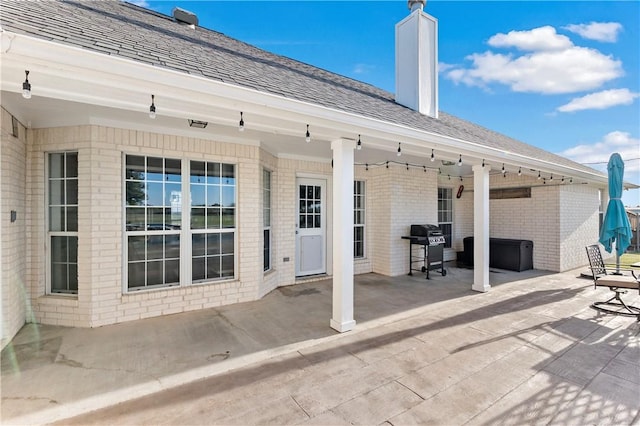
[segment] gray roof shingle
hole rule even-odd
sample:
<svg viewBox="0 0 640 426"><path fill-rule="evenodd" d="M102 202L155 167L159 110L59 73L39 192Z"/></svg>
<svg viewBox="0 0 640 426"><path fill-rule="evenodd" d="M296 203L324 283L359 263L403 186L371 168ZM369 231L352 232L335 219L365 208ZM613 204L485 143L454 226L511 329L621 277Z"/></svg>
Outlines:
<svg viewBox="0 0 640 426"><path fill-rule="evenodd" d="M117 0L88 1L78 0L43 1L3 0L0 15L1 26L6 30L83 48L204 77L322 106L442 135L592 173L593 169L440 111L438 119L431 118L396 103L393 94L370 85L286 57L273 54L215 31L200 27L194 29L176 22L171 17Z"/></svg>

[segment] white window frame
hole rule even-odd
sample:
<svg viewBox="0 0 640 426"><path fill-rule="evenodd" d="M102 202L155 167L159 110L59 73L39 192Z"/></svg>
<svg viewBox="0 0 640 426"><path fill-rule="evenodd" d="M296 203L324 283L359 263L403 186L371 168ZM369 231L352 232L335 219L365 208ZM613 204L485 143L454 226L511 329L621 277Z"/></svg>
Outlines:
<svg viewBox="0 0 640 426"><path fill-rule="evenodd" d="M263 270L265 273L273 269L272 259L273 259L272 251L273 243L272 220L272 200L273 190L272 192L273 175L272 171L265 168L262 168L262 185L263 205ZM265 232L268 232L269 237L268 244L264 238ZM265 257L267 257L268 266L264 264ZM266 177L268 174L268 188L266 184L267 182ZM268 255L265 256L265 251L268 251Z"/></svg>
<svg viewBox="0 0 640 426"><path fill-rule="evenodd" d="M445 244L444 248L448 249L453 247L453 224L454 214L453 191L453 187L442 187L438 186L438 225L441 229L447 241ZM447 234L442 229L442 225L450 225L451 232ZM449 198L441 198L441 191L448 191ZM441 209L442 202L448 202L450 209ZM450 216L450 220L445 220L447 219L442 216L448 213Z"/></svg>
<svg viewBox="0 0 640 426"><path fill-rule="evenodd" d="M357 179L354 182L354 254L354 259L361 259L366 258L366 181ZM362 254L358 255L356 252L356 247L355 232L356 228L362 228ZM359 183L361 188L361 193L356 192L357 187ZM358 203L357 202L358 197L361 199L360 208L357 208ZM360 213L361 220L358 224L358 213Z"/></svg>
<svg viewBox="0 0 640 426"><path fill-rule="evenodd" d="M132 294L147 291L161 290L192 285L203 285L216 284L236 280L238 273L238 202L237 190L238 186L238 165L234 163L225 163L221 161L213 161L183 157L163 156L133 152L123 152L122 159L122 187L123 195L122 199L123 211L122 221L123 225L123 271L122 292ZM181 211L180 229L176 231L152 231L148 230L134 231L127 231L127 219L126 162L128 156L144 157L146 165L148 157L159 158L166 160L181 160L181 178L180 183L181 201L180 205ZM223 164L233 166L234 176L234 185L223 185L227 187L233 187L233 198L234 202L233 213L234 228L221 228L216 230L208 229L196 229L195 233L191 228L191 201L192 197L191 166L191 161L209 163L218 163L222 168ZM161 284L129 288L128 275L129 256L128 249L128 237L142 235L166 235L180 235L180 245L178 261L180 277L177 283ZM193 235L200 233L233 233L233 276L227 276L214 279L192 280L193 245L192 241Z"/></svg>
<svg viewBox="0 0 640 426"><path fill-rule="evenodd" d="M50 198L51 184L51 180L59 180L65 182L63 189L66 198L66 182L70 180L76 180L79 187L80 180L79 173L79 162L80 156L78 150L64 150L62 151L53 151L45 153L45 165L44 169L45 183L45 227L46 233L45 256L46 271L45 275L46 289L46 294L51 295L71 297L77 297L79 288L73 291L54 291L52 287L53 276L52 271L53 262L52 260L53 254L52 237L76 237L76 241L79 243L78 230L74 231L51 231L51 225L50 208L52 207ZM65 157L64 164L64 173L62 178L51 178L50 161L52 155L58 155L62 153ZM77 176L69 179L66 175L66 159L69 154L74 154L77 159L78 167ZM75 204L67 204L65 199L65 204L56 204L57 207L64 207L66 212L68 207L76 207L76 216L79 206L79 198ZM76 247L76 280L79 287L79 283L77 279L78 261L78 247ZM65 212L65 227L66 229L68 216ZM78 217L76 217L76 228L79 226ZM78 192L77 196L79 196L79 188ZM70 262L65 263L70 264Z"/></svg>

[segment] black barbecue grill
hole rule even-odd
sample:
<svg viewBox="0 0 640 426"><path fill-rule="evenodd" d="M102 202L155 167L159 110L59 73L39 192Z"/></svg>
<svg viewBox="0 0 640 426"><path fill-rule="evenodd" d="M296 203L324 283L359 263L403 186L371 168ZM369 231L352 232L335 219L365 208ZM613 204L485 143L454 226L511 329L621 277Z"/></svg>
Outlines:
<svg viewBox="0 0 640 426"><path fill-rule="evenodd" d="M442 276L446 276L446 270L444 269L443 254L443 250L445 242L445 238L442 232L438 226L426 224L427 225L410 225L410 236L404 236L401 238L409 240L410 244L409 269L409 275L413 275L413 271L426 272L426 279L429 279L429 271L439 269ZM413 246L421 246L416 255L413 251ZM418 268L413 267L416 265L422 265Z"/></svg>

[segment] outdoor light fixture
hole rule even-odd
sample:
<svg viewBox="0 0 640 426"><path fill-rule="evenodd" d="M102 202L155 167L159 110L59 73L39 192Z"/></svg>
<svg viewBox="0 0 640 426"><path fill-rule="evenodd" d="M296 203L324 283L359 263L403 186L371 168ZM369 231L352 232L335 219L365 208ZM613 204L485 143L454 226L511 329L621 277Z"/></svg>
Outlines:
<svg viewBox="0 0 640 426"><path fill-rule="evenodd" d="M307 124L306 127L305 141L308 143L311 141L311 138L309 130L309 124Z"/></svg>
<svg viewBox="0 0 640 426"><path fill-rule="evenodd" d="M208 123L203 121L193 120L189 119L188 121L190 127L199 128L203 129L207 127Z"/></svg>
<svg viewBox="0 0 640 426"><path fill-rule="evenodd" d="M458 164L459 167L463 166L462 165L462 158L460 153Z"/></svg>
<svg viewBox="0 0 640 426"><path fill-rule="evenodd" d="M521 166L518 171L518 176L521 176L522 172L521 171Z"/></svg>
<svg viewBox="0 0 640 426"><path fill-rule="evenodd" d="M541 179L541 175L540 170L537 177L538 181L539 180Z"/></svg>
<svg viewBox="0 0 640 426"><path fill-rule="evenodd" d="M240 114L240 118L238 130L241 132L243 132L245 127L244 126L243 113L241 110Z"/></svg>
<svg viewBox="0 0 640 426"><path fill-rule="evenodd" d="M32 98L31 97L31 85L29 81L28 80L29 71L25 69L25 76L26 74L25 80L22 85L22 94L23 98L28 99Z"/></svg>
<svg viewBox="0 0 640 426"><path fill-rule="evenodd" d="M402 152L401 154L401 143L399 142L397 153L397 156L401 156Z"/></svg>
<svg viewBox="0 0 640 426"><path fill-rule="evenodd" d="M361 150L362 148L362 144L360 135L358 135L357 148L356 146L357 150Z"/></svg>
<svg viewBox="0 0 640 426"><path fill-rule="evenodd" d="M501 171L503 175L507 173L506 172L505 167L503 162Z"/></svg>
<svg viewBox="0 0 640 426"><path fill-rule="evenodd" d="M435 161L434 150L433 148L432 151L430 158L430 161L433 162Z"/></svg>
<svg viewBox="0 0 640 426"><path fill-rule="evenodd" d="M155 119L156 117L156 109L154 101L155 96L153 94L151 95L152 101L152 102L149 108L149 116L151 119Z"/></svg>

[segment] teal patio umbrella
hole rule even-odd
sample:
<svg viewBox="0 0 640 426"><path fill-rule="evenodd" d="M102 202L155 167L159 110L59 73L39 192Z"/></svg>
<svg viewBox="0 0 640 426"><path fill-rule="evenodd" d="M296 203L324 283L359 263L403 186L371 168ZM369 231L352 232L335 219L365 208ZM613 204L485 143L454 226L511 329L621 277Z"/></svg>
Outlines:
<svg viewBox="0 0 640 426"><path fill-rule="evenodd" d="M615 241L616 253L616 269L619 274L620 258L630 244L632 235L631 227L623 204L621 198L623 189L624 163L621 157L618 153L613 153L610 157L607 168L608 170L608 184L609 200L600 235L599 241L604 247L607 252L611 253Z"/></svg>

